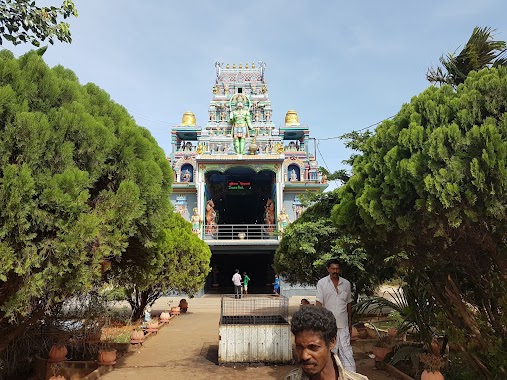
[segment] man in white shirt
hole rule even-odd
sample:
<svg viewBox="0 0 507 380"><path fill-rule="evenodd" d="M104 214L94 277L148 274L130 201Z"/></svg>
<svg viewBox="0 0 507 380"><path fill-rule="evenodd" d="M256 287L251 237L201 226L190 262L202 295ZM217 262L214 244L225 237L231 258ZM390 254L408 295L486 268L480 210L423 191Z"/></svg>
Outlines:
<svg viewBox="0 0 507 380"><path fill-rule="evenodd" d="M237 269L236 268L235 273L232 278L232 281L234 285L235 289L235 298L241 298L242 288L242 283L241 285L242 278L239 272L239 269Z"/></svg>
<svg viewBox="0 0 507 380"><path fill-rule="evenodd" d="M317 284L316 305L327 309L331 311L336 319L337 329L337 333L336 346L333 350L334 352L338 351L339 357L345 368L355 373L356 367L350 342L350 336L352 327L351 316L352 312L351 308L352 298L350 281L340 277L340 265L338 259L332 259L327 262L327 268L329 275L319 280Z"/></svg>

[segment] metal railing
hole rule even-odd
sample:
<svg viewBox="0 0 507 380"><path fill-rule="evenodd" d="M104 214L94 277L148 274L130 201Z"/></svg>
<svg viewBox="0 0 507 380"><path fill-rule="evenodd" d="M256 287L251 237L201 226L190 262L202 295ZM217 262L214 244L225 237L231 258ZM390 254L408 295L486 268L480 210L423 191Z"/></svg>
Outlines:
<svg viewBox="0 0 507 380"><path fill-rule="evenodd" d="M213 225L204 225L204 238L207 239L240 240L277 240L279 235L276 229L276 224L222 224L218 225L214 224Z"/></svg>

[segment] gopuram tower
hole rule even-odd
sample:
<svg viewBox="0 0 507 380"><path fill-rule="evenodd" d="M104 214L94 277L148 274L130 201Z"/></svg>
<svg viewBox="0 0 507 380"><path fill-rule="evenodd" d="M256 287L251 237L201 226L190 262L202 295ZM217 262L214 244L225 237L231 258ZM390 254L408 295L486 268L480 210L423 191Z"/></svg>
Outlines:
<svg viewBox="0 0 507 380"><path fill-rule="evenodd" d="M212 272L207 280L204 291L231 293L232 289L231 277L237 267L242 274L245 270L251 279L250 288L252 293L271 293L274 274L272 267L273 257L285 228L301 214L303 209L298 196L308 191L323 191L327 186L326 178L319 173L315 155L310 150L310 127L300 124L296 110L287 111L283 125L277 126L272 119L272 107L265 75L266 63L225 64L217 62L215 80L208 109L208 119L204 126L198 126L193 112L185 112L180 125L172 127L172 151L170 159L175 175L171 200L178 212L193 224L194 231L209 245L212 252Z"/></svg>

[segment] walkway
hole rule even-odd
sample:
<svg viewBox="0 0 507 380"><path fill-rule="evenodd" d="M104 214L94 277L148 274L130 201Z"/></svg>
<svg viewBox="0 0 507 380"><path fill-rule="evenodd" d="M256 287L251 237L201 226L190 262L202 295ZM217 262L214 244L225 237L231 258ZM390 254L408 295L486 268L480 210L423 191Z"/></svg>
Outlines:
<svg viewBox="0 0 507 380"><path fill-rule="evenodd" d="M189 309L187 313L173 319L169 325L162 328L157 335L149 338L139 350L128 354L118 360L114 370L100 379L107 380L133 379L141 380L148 380L189 379L196 380L279 379L283 379L286 373L292 369L295 365L221 366L217 365L218 341L218 326L220 311L220 295L207 295L201 298L189 300ZM393 379L386 372L374 369L374 361L355 346L358 371L368 376L370 380L382 380ZM170 307L169 300L176 306L180 298L168 297L157 300L153 308L153 313L162 312ZM300 297L292 297L289 302L291 315L298 309Z"/></svg>

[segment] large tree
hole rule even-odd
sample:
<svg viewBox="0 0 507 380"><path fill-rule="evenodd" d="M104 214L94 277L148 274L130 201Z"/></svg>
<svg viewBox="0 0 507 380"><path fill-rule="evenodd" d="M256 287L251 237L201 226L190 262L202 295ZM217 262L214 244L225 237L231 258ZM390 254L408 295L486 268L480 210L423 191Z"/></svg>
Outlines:
<svg viewBox="0 0 507 380"><path fill-rule="evenodd" d="M505 58L506 44L504 41L498 41L493 39L494 30L488 27L481 28L475 27L470 38L464 47L458 54L450 53L440 58L441 67L427 69L427 79L431 82L437 84L449 84L455 87L464 82L466 78L471 71L477 71L487 67L495 67L507 64L507 59Z"/></svg>
<svg viewBox="0 0 507 380"><path fill-rule="evenodd" d="M203 287L206 277L210 270L210 265L211 252L209 246L193 232L191 224L183 219L180 214L173 212L168 217L155 245L151 247L144 247L133 240L121 258L121 263L114 264L108 276L112 282L122 286L125 291L125 296L132 308L132 320L136 321L140 318L145 307L153 303L167 291L177 291L186 293L191 297Z"/></svg>
<svg viewBox="0 0 507 380"><path fill-rule="evenodd" d="M359 146L363 153L355 158L352 177L340 190L339 201L333 210L333 220L339 228L359 236L362 241L376 241L384 247L376 253L382 257L391 257L398 254L412 268L428 279L432 294L443 308L449 324L474 363L482 378L505 378L507 365L507 246L507 67L470 72L464 83L455 90L452 86L431 87L405 105L393 119L383 122L371 137Z"/></svg>
<svg viewBox="0 0 507 380"><path fill-rule="evenodd" d="M51 70L37 53L31 52L16 60L10 51L0 51L0 334L3 338L0 349L27 326L38 320L66 297L91 288L101 278L100 265L103 260L119 259L131 243L146 249L155 246L172 210L169 195L173 174L162 150L148 131L138 126L125 109L111 100L108 94L93 84L81 85L73 72L58 66Z"/></svg>
<svg viewBox="0 0 507 380"><path fill-rule="evenodd" d="M69 43L72 41L69 24L58 19L61 18L66 19L72 16L77 17L77 11L72 0L64 0L60 6L37 6L35 0L0 0L0 46L4 39L15 45L30 42L35 46L39 46L41 41L48 40L52 45L54 42L54 37L60 41Z"/></svg>
<svg viewBox="0 0 507 380"><path fill-rule="evenodd" d="M286 230L275 254L274 263L275 271L282 273L287 282L315 285L319 279L327 275L326 261L332 258L339 258L343 275L355 285L355 299L361 294L371 294L376 286L393 275L393 268L371 253L377 251L373 245L362 244L355 235L348 234L332 223L331 216L332 207L338 202L339 191L325 193L313 198L314 204L305 211L300 218L291 224Z"/></svg>

